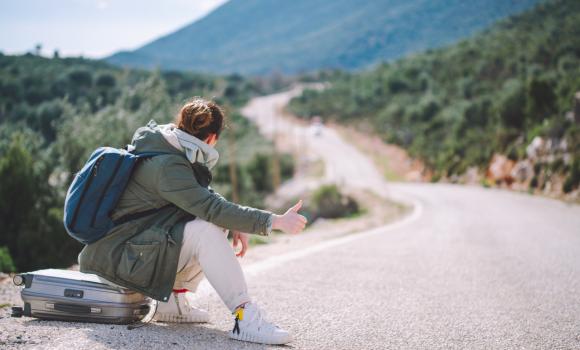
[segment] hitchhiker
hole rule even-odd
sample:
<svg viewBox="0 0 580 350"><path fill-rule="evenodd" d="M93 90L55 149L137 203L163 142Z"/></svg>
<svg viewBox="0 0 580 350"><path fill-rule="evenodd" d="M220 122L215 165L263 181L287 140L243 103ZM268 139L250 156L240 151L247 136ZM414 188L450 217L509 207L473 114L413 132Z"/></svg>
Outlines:
<svg viewBox="0 0 580 350"><path fill-rule="evenodd" d="M267 211L239 205L226 200L209 186L212 176L210 171L218 161L218 152L214 149L225 123L223 110L213 102L197 98L182 107L174 124L158 125L153 121L135 132L132 142L135 153L152 152L163 154L141 160L132 174L131 178L111 216L115 220L133 214L156 210L148 215L142 216L114 227L105 237L86 246L79 255L81 272L94 273L114 284L138 291L160 301L155 317L156 321L185 323L210 321L208 312L189 305L184 292L194 292L204 275L235 317L233 330L228 334L234 339L269 344L283 344L291 341L290 333L265 320L259 306L249 297L243 272L236 256L243 257L248 248L248 232L268 236L273 229L294 234L302 231L306 223L306 218L298 213L303 202L299 202L281 216ZM227 241L227 229L232 231L234 248L241 242L241 250L236 254Z"/></svg>

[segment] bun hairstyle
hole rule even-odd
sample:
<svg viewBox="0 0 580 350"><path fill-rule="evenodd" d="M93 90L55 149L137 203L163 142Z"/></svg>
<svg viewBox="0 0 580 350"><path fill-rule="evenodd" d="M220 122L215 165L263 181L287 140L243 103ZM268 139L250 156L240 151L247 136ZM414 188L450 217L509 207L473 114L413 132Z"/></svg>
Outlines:
<svg viewBox="0 0 580 350"><path fill-rule="evenodd" d="M215 133L218 138L225 125L225 114L221 107L216 104L215 102L206 100L202 98L197 97L186 103L180 110L176 118L175 123L179 129L201 140L205 140L210 134Z"/></svg>

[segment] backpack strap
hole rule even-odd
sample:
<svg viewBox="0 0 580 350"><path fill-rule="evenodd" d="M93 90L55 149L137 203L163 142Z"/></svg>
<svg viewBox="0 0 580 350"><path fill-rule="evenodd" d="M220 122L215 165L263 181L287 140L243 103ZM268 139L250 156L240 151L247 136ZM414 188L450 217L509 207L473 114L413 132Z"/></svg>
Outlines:
<svg viewBox="0 0 580 350"><path fill-rule="evenodd" d="M176 206L173 204L168 204L158 208L154 208L139 212L128 214L123 216L117 220L113 220L114 226L116 226L138 219L145 217L162 210L171 207ZM135 153L135 147L132 145L126 145L125 150L130 153L131 153L140 158L144 158L153 157L158 155L175 154L168 152L145 152ZM208 169L206 173L209 173L209 180L208 185L211 180L211 174ZM198 175L195 171L194 167L194 175Z"/></svg>
<svg viewBox="0 0 580 350"><path fill-rule="evenodd" d="M135 146L130 144L127 144L123 149L132 154L140 158L152 157L154 156L161 155L172 154L174 153L168 152L135 152Z"/></svg>

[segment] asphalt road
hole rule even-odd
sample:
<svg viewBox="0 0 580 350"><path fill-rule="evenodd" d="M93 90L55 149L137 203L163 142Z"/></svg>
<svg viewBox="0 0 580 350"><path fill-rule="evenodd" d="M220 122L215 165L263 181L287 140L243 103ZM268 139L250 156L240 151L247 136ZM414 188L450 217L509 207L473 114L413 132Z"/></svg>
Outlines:
<svg viewBox="0 0 580 350"><path fill-rule="evenodd" d="M293 332L296 340L287 347L298 349L580 349L580 206L565 204L559 201L506 191L441 184L386 184L366 157L329 130L324 130L320 137L309 136L307 128L292 124L278 128L279 132L294 133L305 151L318 154L327 164L327 178L355 188L369 188L382 195L410 202L414 207L413 213L400 222L318 244L301 251L274 256L265 260L244 266L251 293L268 312L269 318ZM199 303L210 307L213 323L208 325L176 325L154 324L130 332L121 326L91 325L0 319L0 330L10 347L21 347L14 341L20 336L22 347L32 348L123 349L161 348L180 349L248 349L269 347L228 340L226 334L232 327L232 317L205 282L201 287ZM288 98L288 93L254 99L245 111L253 118L279 117L279 108ZM290 121L279 119L274 122L279 126Z"/></svg>
<svg viewBox="0 0 580 350"><path fill-rule="evenodd" d="M391 185L394 191L406 192L418 200L422 212L392 229L377 230L360 236L281 264L249 280L259 297L269 300L268 307L279 321L298 335L294 347L316 349L580 349L580 208L568 206L556 201L499 191L447 185Z"/></svg>

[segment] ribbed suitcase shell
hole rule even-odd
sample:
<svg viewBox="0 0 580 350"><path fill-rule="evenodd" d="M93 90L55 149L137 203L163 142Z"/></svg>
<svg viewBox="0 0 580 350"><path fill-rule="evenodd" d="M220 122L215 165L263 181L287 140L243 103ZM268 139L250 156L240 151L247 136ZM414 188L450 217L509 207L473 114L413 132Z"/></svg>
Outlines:
<svg viewBox="0 0 580 350"><path fill-rule="evenodd" d="M66 270L46 269L19 275L23 278L24 287L21 292L21 297L24 303L24 310L23 315L45 319L69 321L120 324L127 324L141 320L149 311L151 301L141 294L119 287L112 286L102 282L98 276L74 271Z"/></svg>

